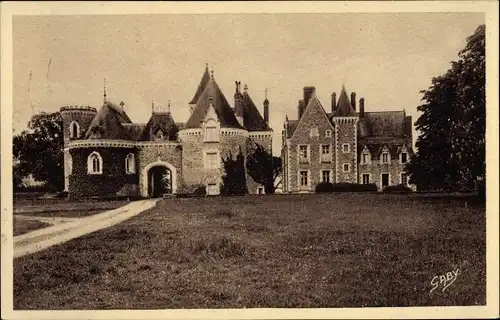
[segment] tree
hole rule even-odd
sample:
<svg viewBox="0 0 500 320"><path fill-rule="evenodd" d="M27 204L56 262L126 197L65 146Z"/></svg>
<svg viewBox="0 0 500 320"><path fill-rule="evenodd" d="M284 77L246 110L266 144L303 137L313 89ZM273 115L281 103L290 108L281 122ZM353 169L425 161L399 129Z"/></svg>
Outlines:
<svg viewBox="0 0 500 320"><path fill-rule="evenodd" d="M25 177L31 174L35 180L46 182L55 190L60 190L64 188L63 153L63 138L62 119L59 112L53 113L47 113L43 112L33 116L28 124L28 129L13 137L13 155L17 163L14 169L14 180L19 180L19 176Z"/></svg>
<svg viewBox="0 0 500 320"><path fill-rule="evenodd" d="M240 148L238 154L234 158L231 152L224 158L223 156L224 173L225 173L222 179L221 193L225 195L240 195L247 194L248 190L246 184L246 179L244 165L244 157Z"/></svg>
<svg viewBox="0 0 500 320"><path fill-rule="evenodd" d="M415 123L416 127L421 133L416 142L416 152L407 168L410 175L410 182L416 184L419 189L452 190L463 188L471 188L478 177L484 177L485 171L485 122L486 118L485 107L485 25L480 25L472 36L468 37L466 47L460 51L458 61L453 61L449 70L443 75L433 78L429 89L421 91L424 103L417 108L422 114Z"/></svg>
<svg viewBox="0 0 500 320"><path fill-rule="evenodd" d="M273 155L266 151L264 147L259 144L255 144L251 153L247 157L247 172L252 178L256 182L264 186L265 192L267 194L274 194L276 189L281 183L280 177L282 170L282 159Z"/></svg>

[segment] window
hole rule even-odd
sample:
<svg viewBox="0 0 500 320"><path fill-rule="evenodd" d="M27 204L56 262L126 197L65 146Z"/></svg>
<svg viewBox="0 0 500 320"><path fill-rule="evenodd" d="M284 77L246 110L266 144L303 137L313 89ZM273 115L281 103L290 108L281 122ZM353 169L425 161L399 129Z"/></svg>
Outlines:
<svg viewBox="0 0 500 320"><path fill-rule="evenodd" d="M310 130L310 136L313 137L319 137L319 133L318 126L313 126Z"/></svg>
<svg viewBox="0 0 500 320"><path fill-rule="evenodd" d="M306 145L300 145L299 148L299 162L302 163L308 163L308 146Z"/></svg>
<svg viewBox="0 0 500 320"><path fill-rule="evenodd" d="M350 182L350 178L349 175L344 175L344 182Z"/></svg>
<svg viewBox="0 0 500 320"><path fill-rule="evenodd" d="M257 189L257 193L260 194L265 194L265 190L264 187L258 187Z"/></svg>
<svg viewBox="0 0 500 320"><path fill-rule="evenodd" d="M382 183L382 188L387 187L389 184L389 173L382 173L381 177Z"/></svg>
<svg viewBox="0 0 500 320"><path fill-rule="evenodd" d="M300 186L303 187L308 187L308 171L300 171Z"/></svg>
<svg viewBox="0 0 500 320"><path fill-rule="evenodd" d="M164 136L164 135L162 130L158 130L157 134L156 132L155 140L163 140Z"/></svg>
<svg viewBox="0 0 500 320"><path fill-rule="evenodd" d="M217 152L207 152L206 155L206 161L205 168L208 169L215 169L219 168L220 161L219 161Z"/></svg>
<svg viewBox="0 0 500 320"><path fill-rule="evenodd" d="M330 138L332 135L332 131L330 130L326 130L325 133L325 137Z"/></svg>
<svg viewBox="0 0 500 320"><path fill-rule="evenodd" d="M322 173L321 181L325 183L329 183L330 181L330 171L328 170L323 170Z"/></svg>
<svg viewBox="0 0 500 320"><path fill-rule="evenodd" d="M80 129L79 125L76 121L72 121L70 125L70 138L78 138L80 135Z"/></svg>
<svg viewBox="0 0 500 320"><path fill-rule="evenodd" d="M408 153L404 152L402 153L401 154L401 163L404 164L407 162L407 154Z"/></svg>
<svg viewBox="0 0 500 320"><path fill-rule="evenodd" d="M382 153L382 163L389 163L389 156L387 152L383 152L385 153Z"/></svg>
<svg viewBox="0 0 500 320"><path fill-rule="evenodd" d="M102 174L102 159L98 152L94 152L89 155L87 164L88 170L88 174Z"/></svg>
<svg viewBox="0 0 500 320"><path fill-rule="evenodd" d="M409 185L408 184L407 174L404 172L402 173L401 174L401 184L405 186Z"/></svg>
<svg viewBox="0 0 500 320"><path fill-rule="evenodd" d="M350 164L346 163L344 163L343 166L343 172L350 172Z"/></svg>
<svg viewBox="0 0 500 320"><path fill-rule="evenodd" d="M348 143L344 143L342 147L343 153L347 153L350 152L350 145Z"/></svg>
<svg viewBox="0 0 500 320"><path fill-rule="evenodd" d="M135 173L135 158L134 154L130 153L132 154L127 155L126 159L125 160L125 165L126 173Z"/></svg>
<svg viewBox="0 0 500 320"><path fill-rule="evenodd" d="M321 148L321 162L331 162L330 145L322 145Z"/></svg>
<svg viewBox="0 0 500 320"><path fill-rule="evenodd" d="M364 164L369 164L370 162L370 154L368 153L363 153L362 156L361 163Z"/></svg>
<svg viewBox="0 0 500 320"><path fill-rule="evenodd" d="M370 174L363 174L362 176L362 180L363 184L369 184L370 182Z"/></svg>
<svg viewBox="0 0 500 320"><path fill-rule="evenodd" d="M205 130L205 141L208 142L218 142L219 140L219 132L217 124L214 120L209 120L206 125Z"/></svg>

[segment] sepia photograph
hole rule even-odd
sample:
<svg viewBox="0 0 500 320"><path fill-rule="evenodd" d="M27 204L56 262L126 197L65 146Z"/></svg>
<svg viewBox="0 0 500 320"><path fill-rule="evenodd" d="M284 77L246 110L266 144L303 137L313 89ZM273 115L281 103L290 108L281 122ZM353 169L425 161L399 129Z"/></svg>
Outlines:
<svg viewBox="0 0 500 320"><path fill-rule="evenodd" d="M498 317L498 203L498 3L485 1L443 4L442 10L433 2L336 2L169 3L105 2L2 4L2 319L107 318L151 318L142 310L189 312L185 314L154 314L154 318L294 318L379 317L384 309L394 318L411 316L412 307L426 307L442 319L448 307L456 307L453 317ZM412 317L425 317L425 309Z"/></svg>

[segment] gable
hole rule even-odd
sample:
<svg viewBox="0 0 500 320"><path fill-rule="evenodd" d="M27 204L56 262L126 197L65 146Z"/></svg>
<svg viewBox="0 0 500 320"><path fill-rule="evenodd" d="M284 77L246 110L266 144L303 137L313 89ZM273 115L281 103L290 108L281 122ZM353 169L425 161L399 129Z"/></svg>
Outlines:
<svg viewBox="0 0 500 320"><path fill-rule="evenodd" d="M302 116L298 122L296 129L291 138L292 142L297 142L301 143L309 141L311 139L310 135L311 130L314 126L318 126L319 136L323 138L326 130L332 130L332 137L334 133L334 128L320 102L315 94L313 93L304 111ZM311 138L316 139L318 138Z"/></svg>

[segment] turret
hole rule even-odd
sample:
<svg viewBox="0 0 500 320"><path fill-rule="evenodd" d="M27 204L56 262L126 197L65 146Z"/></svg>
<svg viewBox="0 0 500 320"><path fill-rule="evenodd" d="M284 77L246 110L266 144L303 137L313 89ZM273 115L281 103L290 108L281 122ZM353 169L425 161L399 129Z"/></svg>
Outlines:
<svg viewBox="0 0 500 320"><path fill-rule="evenodd" d="M91 123L97 112L96 108L88 106L65 106L60 108L60 112L63 122L63 136L65 145L71 140L82 139L84 135Z"/></svg>

